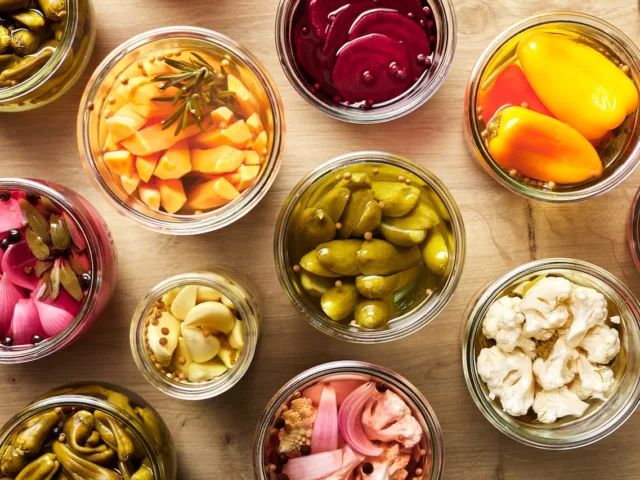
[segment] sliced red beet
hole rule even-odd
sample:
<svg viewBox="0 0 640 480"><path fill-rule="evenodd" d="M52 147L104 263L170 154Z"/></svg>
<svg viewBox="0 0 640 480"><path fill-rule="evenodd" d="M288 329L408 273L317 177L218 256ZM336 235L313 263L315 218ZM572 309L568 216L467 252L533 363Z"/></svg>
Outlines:
<svg viewBox="0 0 640 480"><path fill-rule="evenodd" d="M7 335L13 339L15 345L23 345L31 343L34 336L38 335L44 338L45 336L41 325L39 316L33 299L20 299L15 307L10 327Z"/></svg>
<svg viewBox="0 0 640 480"><path fill-rule="evenodd" d="M0 201L0 233L7 232L13 229L19 229L23 227L24 217L21 209L18 200L12 198L7 201Z"/></svg>
<svg viewBox="0 0 640 480"><path fill-rule="evenodd" d="M296 57L301 67L311 79L312 84L318 84L322 90L331 95L335 94L335 89L331 84L331 80L330 76L331 70L324 67L326 59L323 54L323 43L316 35L307 20L303 19L295 26L294 32L295 50Z"/></svg>
<svg viewBox="0 0 640 480"><path fill-rule="evenodd" d="M491 86L485 91L481 91L478 95L478 106L482 107L482 115L487 122L493 117L497 110L505 106L518 106L525 102L527 103L529 109L548 116L554 117L552 113L548 110L536 94L526 78L521 68L517 64L512 64L499 74Z"/></svg>
<svg viewBox="0 0 640 480"><path fill-rule="evenodd" d="M30 250L26 242L24 241L12 245L7 249L2 259L2 271L13 284L33 291L37 287L38 280L35 274L28 275L23 271L26 266L35 267L36 258Z"/></svg>
<svg viewBox="0 0 640 480"><path fill-rule="evenodd" d="M387 11L377 11L363 14L353 26L349 34L349 41L371 34L377 34L384 35L392 39L403 43L406 47L409 53L409 57L413 62L414 68L417 74L421 74L426 68L425 63L426 58L430 56L431 50L427 34L416 22L401 14Z"/></svg>
<svg viewBox="0 0 640 480"><path fill-rule="evenodd" d="M365 101L375 104L385 102L397 97L410 88L414 79L414 73L406 46L399 42L382 35L373 34L351 41L339 52L333 73L333 82L340 93L347 101L355 103Z"/></svg>

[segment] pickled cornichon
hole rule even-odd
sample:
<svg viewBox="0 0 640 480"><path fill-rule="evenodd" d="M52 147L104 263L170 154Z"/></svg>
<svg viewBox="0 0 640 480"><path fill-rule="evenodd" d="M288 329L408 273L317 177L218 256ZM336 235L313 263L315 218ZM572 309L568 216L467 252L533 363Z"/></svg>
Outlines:
<svg viewBox="0 0 640 480"><path fill-rule="evenodd" d="M398 167L383 164L363 163L335 171L321 178L300 197L288 228L288 248L297 289L305 300L323 312L329 322L341 322L345 327L366 330L386 328L390 322L417 307L444 284L449 274L455 245L449 212L442 198L419 177Z"/></svg>

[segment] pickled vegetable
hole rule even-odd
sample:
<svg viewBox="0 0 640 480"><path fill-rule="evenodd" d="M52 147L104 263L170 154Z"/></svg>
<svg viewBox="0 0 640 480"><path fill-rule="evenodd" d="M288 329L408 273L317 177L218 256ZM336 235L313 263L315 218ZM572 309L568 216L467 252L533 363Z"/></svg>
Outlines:
<svg viewBox="0 0 640 480"><path fill-rule="evenodd" d="M361 164L343 169L322 178L302 195L290 221L288 236L289 256L298 260L291 269L298 283L297 291L305 294L305 302L309 302L332 322L340 322L348 329L383 329L388 322L418 306L445 282L450 270L450 259L454 251L454 236L451 229L449 211L440 196L420 179L401 169L385 165ZM330 217L336 228L336 239L310 244L307 240L334 233L325 217Z"/></svg>
<svg viewBox="0 0 640 480"><path fill-rule="evenodd" d="M327 242L334 239L336 234L335 224L331 217L322 208L309 208L304 211L302 215L300 236L303 241L312 248L320 243Z"/></svg>

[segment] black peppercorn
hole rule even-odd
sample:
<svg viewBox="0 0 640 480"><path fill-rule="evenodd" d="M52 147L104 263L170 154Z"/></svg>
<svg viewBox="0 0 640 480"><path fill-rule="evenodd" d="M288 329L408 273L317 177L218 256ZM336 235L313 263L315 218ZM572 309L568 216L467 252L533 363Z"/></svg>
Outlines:
<svg viewBox="0 0 640 480"><path fill-rule="evenodd" d="M383 393L387 391L388 389L389 388L385 385L380 383L376 385L376 390L381 393Z"/></svg>
<svg viewBox="0 0 640 480"><path fill-rule="evenodd" d="M300 448L300 452L302 456L306 456L310 454L311 452L311 447L308 445L302 445Z"/></svg>
<svg viewBox="0 0 640 480"><path fill-rule="evenodd" d="M276 464L275 467L274 473L278 474L283 472L283 466L280 464Z"/></svg>
<svg viewBox="0 0 640 480"><path fill-rule="evenodd" d="M30 193L26 196L27 201L33 205L35 205L37 204L39 199L38 195L37 195Z"/></svg>
<svg viewBox="0 0 640 480"><path fill-rule="evenodd" d="M0 201L5 202L9 201L11 199L11 195L9 192L3 191L4 192L0 192ZM1 25L1 20L0 23Z"/></svg>
<svg viewBox="0 0 640 480"><path fill-rule="evenodd" d="M283 429L286 423L284 419L282 418L278 418L275 423L274 425L276 429Z"/></svg>
<svg viewBox="0 0 640 480"><path fill-rule="evenodd" d="M282 466L283 465L287 464L289 459L287 455L285 454L280 454L278 460L278 464L279 462Z"/></svg>
<svg viewBox="0 0 640 480"><path fill-rule="evenodd" d="M88 288L91 284L91 275L87 273L83 273L79 278L79 282L82 288Z"/></svg>
<svg viewBox="0 0 640 480"><path fill-rule="evenodd" d="M2 344L5 346L9 347L14 345L14 340L10 337L6 337L2 340Z"/></svg>
<svg viewBox="0 0 640 480"><path fill-rule="evenodd" d="M369 462L365 462L362 467L362 472L367 475L371 474L372 473L374 469L372 464Z"/></svg>
<svg viewBox="0 0 640 480"><path fill-rule="evenodd" d="M43 340L41 336L36 334L32 338L32 343L35 344L36 344L42 341Z"/></svg>
<svg viewBox="0 0 640 480"><path fill-rule="evenodd" d="M8 237L7 237L10 243L17 243L21 241L22 237L22 235L20 231L16 230L11 230L9 233Z"/></svg>
<svg viewBox="0 0 640 480"><path fill-rule="evenodd" d="M9 238L5 238L1 240L0 241L0 249L5 250L9 249L10 243L8 239Z"/></svg>

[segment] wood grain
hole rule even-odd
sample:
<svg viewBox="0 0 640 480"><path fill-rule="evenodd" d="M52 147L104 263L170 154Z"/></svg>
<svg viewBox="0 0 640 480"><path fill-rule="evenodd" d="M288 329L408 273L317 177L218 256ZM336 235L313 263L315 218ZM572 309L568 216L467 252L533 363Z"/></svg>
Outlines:
<svg viewBox="0 0 640 480"><path fill-rule="evenodd" d="M111 227L120 255L118 289L109 309L82 341L49 359L31 364L0 368L0 421L4 422L37 395L60 384L83 379L110 381L135 390L158 408L171 429L178 448L180 480L253 479L251 456L253 432L267 402L280 386L302 370L325 361L351 359L371 361L396 370L419 387L432 404L445 432L447 479L639 479L640 416L632 417L618 432L595 445L574 452L544 452L521 446L498 433L483 417L470 398L462 374L459 331L467 301L484 284L534 258L565 256L591 261L611 271L640 295L640 281L626 244L625 223L631 201L640 181L640 170L610 194L585 203L566 206L531 203L508 192L477 167L463 144L463 96L469 73L482 50L502 29L527 16L551 10L578 10L593 14L622 28L633 40L640 40L638 3L627 0L454 0L458 21L458 49L453 68L444 86L428 104L411 115L390 124L368 127L348 125L326 118L300 98L286 80L277 60L273 38L276 1L242 0L127 0L97 0L98 43L88 70L70 93L50 106L32 112L0 116L0 176L41 177L73 187L93 202ZM80 96L90 72L111 49L135 34L157 27L180 24L207 27L225 33L250 48L267 66L279 86L286 108L288 135L283 167L270 193L254 211L224 231L188 238L175 238L144 231L115 213L92 187L82 169L76 149L75 118ZM460 204L467 228L468 254L463 277L451 304L429 327L405 340L378 346L356 346L329 339L306 324L288 302L276 279L271 245L276 218L286 195L303 174L329 158L352 151L373 148L402 154L426 166L443 180ZM166 397L145 382L132 361L128 341L130 319L137 302L149 288L166 277L193 269L216 266L225 263L247 274L257 284L265 303L265 317L257 355L248 374L233 390L213 400L196 403L176 401ZM535 249L530 248L529 237L535 238Z"/></svg>

